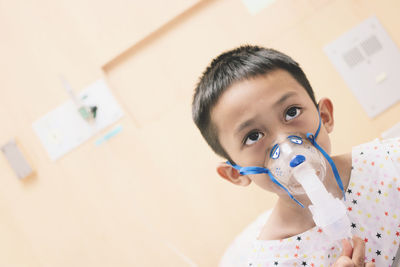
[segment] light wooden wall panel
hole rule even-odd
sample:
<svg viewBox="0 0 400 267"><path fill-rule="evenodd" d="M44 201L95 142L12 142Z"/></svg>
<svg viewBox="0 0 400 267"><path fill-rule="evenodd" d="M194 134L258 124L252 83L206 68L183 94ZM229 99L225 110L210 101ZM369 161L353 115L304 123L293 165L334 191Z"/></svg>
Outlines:
<svg viewBox="0 0 400 267"><path fill-rule="evenodd" d="M32 122L68 99L57 75L64 74L76 91L103 76L102 65L198 2L199 1L163 1L146 3L125 1L0 1L0 51L1 59L0 119L1 123L0 143L4 143L15 136L27 152L38 174L35 179L23 182L17 180L4 158L0 158L1 182L0 195L5 208L0 215L3 221L0 231L9 233L2 236L1 247L7 247L3 252L10 252L0 260L1 266L129 266L138 265L145 266L160 265L166 262L172 266L186 266L187 262L170 243L165 242L155 228L150 226L143 216L142 205L136 202L142 192L142 187L134 183L136 175L147 175L133 169L148 162L145 151L136 158L130 155L138 153L140 145L131 141L134 135L135 123L128 115L121 120L125 130L119 136L123 143L122 148L115 144L112 149L107 148L112 141L95 150L93 139L55 163L50 162L32 129ZM124 139L124 134L132 133Z"/></svg>
<svg viewBox="0 0 400 267"><path fill-rule="evenodd" d="M384 130L397 121L396 112L390 111L374 120L368 120L348 88L334 70L327 58L323 53L322 47L348 29L365 19L376 10L372 2L324 1L278 1L255 17L250 16L239 1L213 1L187 17L182 18L182 22L148 42L138 49L132 48L104 68L110 82L128 107L132 115L138 122L140 132L149 139L148 149L163 170L161 176L170 181L170 187L176 187L183 191L178 194L192 193L186 199L166 200L181 209L182 205L179 201L185 201L198 209L182 212L187 215L184 222L177 216L175 233L161 226L162 231L170 232L169 238L187 249L190 256L204 267L208 262L201 255L212 255L217 248L217 256L239 230L263 210L271 207L274 198L256 188L242 189L223 184L214 172L214 165L220 160L207 150L204 142L197 132L190 118L190 103L197 78L211 59L222 51L244 43L254 43L279 49L291 55L302 64L315 88L318 97L328 96L334 100L337 126L332 138L335 153L347 151L354 145L375 138ZM213 247L204 247L201 254L196 254L199 248L191 242L193 235L200 237ZM199 229L199 233L188 236L185 227L188 223L193 229ZM348 120L348 105L356 106L352 110L356 123ZM384 21L389 18L382 7L382 14L375 14ZM202 204L205 208L199 217L194 215ZM210 220L214 220L212 227L215 231L209 232ZM394 3L389 1L381 4L390 7ZM191 190L195 184L198 192ZM341 102L344 97L349 103ZM394 29L397 24L390 24ZM338 17L342 18L339 24ZM383 117L389 113L389 117Z"/></svg>
<svg viewBox="0 0 400 267"><path fill-rule="evenodd" d="M117 1L112 9L107 1L95 4L91 1L20 2L2 0L0 4L0 71L0 119L1 123L0 144L15 136L20 140L38 173L37 178L24 182L16 180L4 157L0 158L0 233L4 233L0 245L8 256L0 258L0 266L192 266L216 266L220 256L236 234L261 212L272 207L275 197L253 186L241 188L228 184L217 177L214 168L221 159L214 155L204 142L191 120L191 99L198 77L212 58L223 51L244 43L257 44L282 50L300 62L309 77L318 97L329 96L335 103L336 128L332 136L334 152L339 153L349 150L351 146L374 138L398 120L400 105L396 105L374 120L368 119L358 103L321 50L323 46L373 13L378 17L396 43L400 44L399 23L397 19L398 2L393 0L377 1L318 0L312 1L278 0L255 16L250 15L239 0L173 1L168 7L159 1L146 3ZM124 131L97 148L93 138L55 163L50 162L31 127L32 122L67 99L58 77L59 73L65 74L77 91L99 77L105 77L127 115L120 122ZM349 121L349 105L354 119Z"/></svg>

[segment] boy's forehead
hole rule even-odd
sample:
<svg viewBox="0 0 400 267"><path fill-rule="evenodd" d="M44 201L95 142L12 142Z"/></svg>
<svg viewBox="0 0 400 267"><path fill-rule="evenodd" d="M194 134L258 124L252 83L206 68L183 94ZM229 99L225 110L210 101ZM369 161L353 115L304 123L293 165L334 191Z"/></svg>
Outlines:
<svg viewBox="0 0 400 267"><path fill-rule="evenodd" d="M264 76L259 76L238 82L231 85L220 97L216 104L211 111L211 122L216 128L220 137L228 135L231 136L240 128L242 124L248 123L270 114L283 108L281 107L293 99L309 102L312 106L312 101L307 92L297 81L291 74L284 70L276 70Z"/></svg>
<svg viewBox="0 0 400 267"><path fill-rule="evenodd" d="M237 117L239 115L245 116L250 113L255 106L256 103L265 105L264 108L277 108L281 105L288 99L293 96L308 97L306 90L286 71L282 70L277 70L263 76L259 76L234 83L222 94L211 112L212 121L218 125L220 120L225 120L231 116Z"/></svg>

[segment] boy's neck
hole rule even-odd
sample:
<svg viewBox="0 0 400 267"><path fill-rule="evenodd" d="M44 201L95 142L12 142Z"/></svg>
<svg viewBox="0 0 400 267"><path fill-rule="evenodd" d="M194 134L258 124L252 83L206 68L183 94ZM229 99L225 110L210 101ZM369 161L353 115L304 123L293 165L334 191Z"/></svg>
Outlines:
<svg viewBox="0 0 400 267"><path fill-rule="evenodd" d="M341 179L343 184L344 192L346 192L350 180L352 165L352 157L351 153L344 154L331 157L338 170ZM341 199L343 198L343 194L338 185L333 174L332 170L328 164L327 169L328 169L327 176L324 182L324 184L328 191L335 197Z"/></svg>
<svg viewBox="0 0 400 267"><path fill-rule="evenodd" d="M290 199L286 200L285 197L280 197L277 202L271 213L258 238L260 240L278 240L291 237L299 234L308 230L315 226L315 224L312 218L312 215L309 209L300 207L297 203ZM305 202L310 201L305 198L303 204L308 207L308 206Z"/></svg>

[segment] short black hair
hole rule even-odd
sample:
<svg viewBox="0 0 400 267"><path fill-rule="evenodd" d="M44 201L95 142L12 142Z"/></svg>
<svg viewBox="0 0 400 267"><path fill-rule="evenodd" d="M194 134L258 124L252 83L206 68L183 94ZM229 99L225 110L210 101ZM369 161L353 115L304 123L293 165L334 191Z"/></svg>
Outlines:
<svg viewBox="0 0 400 267"><path fill-rule="evenodd" d="M215 153L233 162L222 146L218 138L218 130L211 120L211 110L217 102L219 98L226 89L237 82L264 75L276 70L280 69L288 71L299 84L303 86L314 103L317 107L313 90L305 74L297 62L288 56L280 52L273 49L256 46L245 45L225 52L216 57L206 69L200 78L195 90L192 105L192 118L206 141Z"/></svg>

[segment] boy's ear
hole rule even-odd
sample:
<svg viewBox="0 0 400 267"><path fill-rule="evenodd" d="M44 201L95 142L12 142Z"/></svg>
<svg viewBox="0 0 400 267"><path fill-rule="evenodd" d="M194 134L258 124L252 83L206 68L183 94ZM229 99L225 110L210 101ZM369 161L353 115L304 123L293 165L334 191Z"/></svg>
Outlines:
<svg viewBox="0 0 400 267"><path fill-rule="evenodd" d="M246 175L241 175L238 170L237 170L233 167L227 163L223 162L218 165L216 170L220 177L224 178L226 180L236 185L243 186L247 186L251 183L251 179Z"/></svg>
<svg viewBox="0 0 400 267"><path fill-rule="evenodd" d="M321 117L322 125L324 126L328 133L330 133L333 131L334 123L333 110L333 106L332 101L328 98L323 98L319 101L318 105Z"/></svg>

